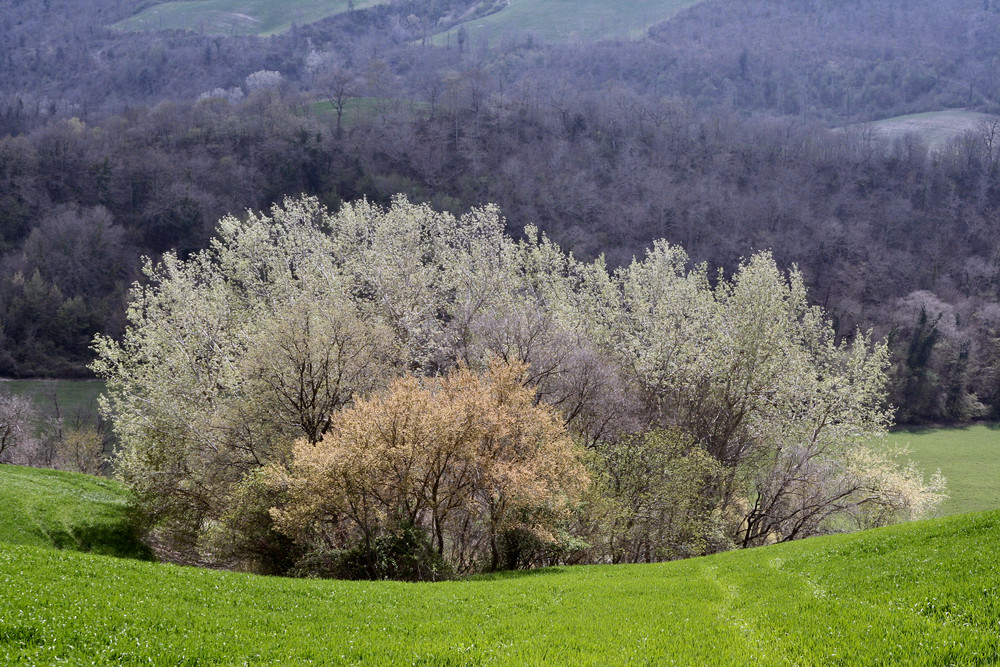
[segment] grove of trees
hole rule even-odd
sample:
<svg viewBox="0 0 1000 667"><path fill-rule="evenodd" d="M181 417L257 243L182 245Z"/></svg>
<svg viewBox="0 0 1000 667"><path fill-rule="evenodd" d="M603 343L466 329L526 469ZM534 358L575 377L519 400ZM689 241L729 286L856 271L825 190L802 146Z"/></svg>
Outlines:
<svg viewBox="0 0 1000 667"><path fill-rule="evenodd" d="M99 336L94 370L108 382L104 413L121 443L117 469L160 542L196 557L264 571L432 579L446 574L551 563L649 561L804 537L843 527L876 525L930 511L943 496L943 480L894 463L894 454L877 442L892 419L886 401L887 344L859 331L841 340L821 307L810 305L801 273L781 270L770 253L756 253L727 274L692 264L682 249L659 240L643 258L612 271L603 260L580 262L531 227L519 241L509 236L495 206L473 209L458 218L397 196L387 209L361 200L331 213L314 198L289 199L266 214L224 218L207 249L182 258L171 252L145 266L146 281L133 287L123 337Z"/></svg>
<svg viewBox="0 0 1000 667"><path fill-rule="evenodd" d="M479 10L466 0L395 0L261 39L177 31L133 33L108 28L140 8L134 1L51 0L43 5L7 0L0 17L0 375L18 377L87 375L94 333L123 334L128 286L141 275L141 258L175 250L182 259L206 247L220 218L249 209L263 211L287 195L310 193L332 208L363 197L385 206L396 192L454 214L495 201L509 218L511 234L534 224L581 259L605 256L610 267L625 266L660 238L682 245L694 260L732 273L753 251L770 250L779 266L797 265L814 301L826 308L840 337L868 327L890 343L890 391L898 422L936 422L994 418L1000 413L997 208L997 123L988 123L932 151L916 135L883 142L862 124L831 131L828 126L955 105L996 112L996 2L982 0L835 2L705 0L629 43L549 45L529 33L478 36L458 45L434 46L426 38Z"/></svg>

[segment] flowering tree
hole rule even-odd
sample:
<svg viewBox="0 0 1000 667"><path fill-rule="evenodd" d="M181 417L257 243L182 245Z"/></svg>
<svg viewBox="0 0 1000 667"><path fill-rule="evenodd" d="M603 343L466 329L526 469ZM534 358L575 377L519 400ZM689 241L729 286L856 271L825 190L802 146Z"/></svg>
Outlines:
<svg viewBox="0 0 1000 667"><path fill-rule="evenodd" d="M362 400L334 415L331 431L317 444L302 439L294 448L290 468L271 467L272 481L288 494L283 506L272 510L279 528L301 543L343 549L358 545L374 568L373 543L383 534L415 526L427 536L433 549L458 571L499 568L504 562L504 537L515 532L531 534L539 543L552 542L557 519L563 519L588 482L581 456L553 409L535 403L535 393L523 385L525 366L493 363L484 375L463 367L445 376L422 381L410 375L394 381L385 392Z"/></svg>
<svg viewBox="0 0 1000 667"><path fill-rule="evenodd" d="M267 214L223 219L211 247L185 260L171 253L145 267L146 282L133 288L124 338L97 337L95 369L108 383L103 408L122 444L116 468L151 522L192 543L228 532L235 541L254 535L252 553L274 553L279 528L303 547L361 545L404 528L427 537L431 550L460 570L519 563L515 542L545 544L566 504L583 478L566 455L567 436L554 423L596 453L594 468L623 520L595 539L594 558L654 558L801 537L826 530L843 515L869 525L927 511L941 498L941 484L926 484L915 469L899 467L872 447L891 421L885 398L886 347L860 332L850 341L837 341L822 309L810 305L800 274L781 271L768 253L753 255L731 276L711 275L677 247L658 241L645 257L612 273L601 260L582 264L530 228L520 242L508 237L496 207L488 206L456 218L398 198L386 209L360 201L332 214L309 198L287 201ZM405 416L404 442L364 431L388 416ZM631 478L644 466L664 477L643 490ZM636 518L657 544L624 526ZM315 520L319 501L331 503L329 520ZM695 470L697 483L677 479L678 470ZM320 499L308 487L314 482L334 494ZM466 417L470 431L450 431ZM429 462L420 446L439 452ZM652 506L635 493L656 495Z"/></svg>

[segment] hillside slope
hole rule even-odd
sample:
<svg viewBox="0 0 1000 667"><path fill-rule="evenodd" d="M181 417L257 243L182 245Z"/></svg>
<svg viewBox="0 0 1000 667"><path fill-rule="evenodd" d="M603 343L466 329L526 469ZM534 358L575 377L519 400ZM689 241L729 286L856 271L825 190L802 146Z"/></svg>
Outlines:
<svg viewBox="0 0 1000 667"><path fill-rule="evenodd" d="M496 40L508 33L533 32L549 42L589 41L640 36L645 29L669 18L684 8L695 4L701 0L631 0L616 2L601 0L580 0L570 3L565 0L509 0L507 7L489 15L464 23L461 27L474 39ZM437 36L434 41L439 44L455 42L457 27L449 32Z"/></svg>
<svg viewBox="0 0 1000 667"><path fill-rule="evenodd" d="M129 524L125 492L119 483L110 480L81 474L0 464L0 543L93 552L113 556L148 558L149 552L139 541Z"/></svg>
<svg viewBox="0 0 1000 667"><path fill-rule="evenodd" d="M983 131L995 126L998 119L996 115L960 109L942 110L897 116L868 123L849 124L844 130L850 132L865 132L870 130L874 135L891 141L911 134L919 137L931 151L941 151L954 139L969 132Z"/></svg>
<svg viewBox="0 0 1000 667"><path fill-rule="evenodd" d="M346 0L285 0L281 2L273 2L269 0L181 0L155 4L114 26L126 30L153 30L182 29L207 34L236 35L269 35L283 32L294 24L305 25L347 11L352 5ZM384 4L385 0L354 0L353 8L360 9L380 4Z"/></svg>
<svg viewBox="0 0 1000 667"><path fill-rule="evenodd" d="M862 664L986 664L1000 659L1000 589L994 573L1000 568L1000 512L990 512L656 565L575 567L435 584L286 580L159 565L27 547L0 545L0 661L105 664L462 664Z"/></svg>
<svg viewBox="0 0 1000 667"><path fill-rule="evenodd" d="M907 446L911 451L908 455L900 457L899 461L902 465L912 458L927 475L939 470L947 478L949 498L939 507L940 517L974 512L1000 509L1000 424L975 424L962 427L944 428L918 428L896 431L888 441Z"/></svg>

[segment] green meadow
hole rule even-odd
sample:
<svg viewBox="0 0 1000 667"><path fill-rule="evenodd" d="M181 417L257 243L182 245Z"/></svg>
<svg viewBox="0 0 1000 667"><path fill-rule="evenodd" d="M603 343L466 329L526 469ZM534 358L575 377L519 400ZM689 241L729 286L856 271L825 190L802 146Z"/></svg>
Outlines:
<svg viewBox="0 0 1000 667"><path fill-rule="evenodd" d="M654 24L667 19L700 0L629 0L625 2L608 2L604 0L510 0L507 7L495 13L461 24L473 35L501 36L505 33L531 31L549 41L564 42L580 39L584 40L635 37ZM290 0L278 3L267 0L175 0L151 5L130 18L115 24L116 28L135 31L146 30L181 29L210 34L238 35L243 34L271 35L285 31L294 23L307 24L348 10L348 0ZM357 9L383 4L386 0L356 0L354 4ZM449 33L435 37L434 42L442 44L455 39L455 28Z"/></svg>
<svg viewBox="0 0 1000 667"><path fill-rule="evenodd" d="M138 540L130 525L125 492L117 481L81 474L0 464L0 541L9 544L65 549L131 557L148 557L148 551Z"/></svg>
<svg viewBox="0 0 1000 667"><path fill-rule="evenodd" d="M118 483L84 475L0 465L0 664L192 665L233 664L479 665L486 664L615 665L619 664L756 665L983 665L1000 663L1000 510L978 512L662 564L564 567L428 584L283 579L151 563L129 529L126 495ZM1000 428L981 426L894 432L893 440L911 445L912 457L927 471L939 466L948 477L952 497L943 513L952 515L970 508L999 507Z"/></svg>
<svg viewBox="0 0 1000 667"><path fill-rule="evenodd" d="M278 2L267 0L180 0L153 4L135 15L112 26L120 29L133 31L148 30L180 29L209 34L240 35L250 34L269 35L285 31L293 24L308 24L348 10L348 0L285 0ZM354 5L357 9L383 4L386 0L355 0Z"/></svg>
<svg viewBox="0 0 1000 667"><path fill-rule="evenodd" d="M431 584L280 579L163 565L24 546L0 545L0 660L5 664L194 665L223 664L266 664L451 665L512 664L594 665L635 664L774 665L991 664L1000 659L1000 587L995 574L1000 566L1000 511L916 523L656 565L571 567Z"/></svg>
<svg viewBox="0 0 1000 667"><path fill-rule="evenodd" d="M97 398L104 390L104 382L97 380L65 380L43 379L14 380L2 379L0 383L0 394L6 393L19 394L32 400L44 416L53 417L71 418L77 415L97 415Z"/></svg>
<svg viewBox="0 0 1000 667"><path fill-rule="evenodd" d="M531 31L551 42L568 42L576 40L594 40L638 37L649 27L667 19L700 0L631 0L616 2L601 0L510 0L507 7L495 13L461 24L472 37L501 38L505 33ZM436 44L455 43L457 27L448 32L434 37Z"/></svg>
<svg viewBox="0 0 1000 667"><path fill-rule="evenodd" d="M930 428L893 431L889 441L908 446L911 451L908 458L917 462L919 467L928 475L939 469L947 479L949 499L943 502L938 512L943 516L1000 508L1000 425L978 425L954 428Z"/></svg>
<svg viewBox="0 0 1000 667"><path fill-rule="evenodd" d="M353 97L346 100L343 111L342 126L348 128L357 124L365 119L383 112L391 113L402 112L412 116L422 115L426 116L431 114L431 106L427 103L408 100L388 99L378 99L370 97ZM332 103L328 100L322 100L311 103L310 110L313 115L327 123L336 124L336 111Z"/></svg>

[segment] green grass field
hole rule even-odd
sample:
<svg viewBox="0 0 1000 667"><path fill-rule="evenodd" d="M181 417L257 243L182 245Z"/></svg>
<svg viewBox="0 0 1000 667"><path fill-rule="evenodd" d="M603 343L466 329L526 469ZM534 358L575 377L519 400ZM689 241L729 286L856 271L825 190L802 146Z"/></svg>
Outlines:
<svg viewBox="0 0 1000 667"><path fill-rule="evenodd" d="M134 31L145 30L182 29L209 34L240 35L250 34L269 35L286 31L293 23L307 24L348 10L348 0L284 0L280 2L269 0L179 0L152 5L135 15L114 25L115 28ZM354 4L357 9L383 4L387 0L355 0Z"/></svg>
<svg viewBox="0 0 1000 667"><path fill-rule="evenodd" d="M408 100L387 99L379 100L368 97L355 97L347 100L344 106L342 121L342 127L347 128L352 127L360 122L377 114L380 106L387 112L401 111L412 116L422 115L429 116L431 108L428 103ZM311 113L319 119L327 123L336 124L336 112L331 102L327 100L322 100L311 103Z"/></svg>
<svg viewBox="0 0 1000 667"><path fill-rule="evenodd" d="M1000 425L976 425L960 428L934 428L896 431L891 434L890 441L910 446L910 456L927 475L939 469L948 481L948 491L950 498L944 502L940 508L941 515L946 516L976 511L996 509L1000 508Z"/></svg>
<svg viewBox="0 0 1000 667"><path fill-rule="evenodd" d="M492 39L503 37L504 33L533 31L549 42L569 42L577 39L586 41L640 36L647 28L670 17L700 0L624 0L617 2L602 0L510 0L508 7L497 12L463 24L474 44L481 37ZM457 27L450 32L435 36L434 43L443 44L450 40L455 45Z"/></svg>
<svg viewBox="0 0 1000 667"><path fill-rule="evenodd" d="M847 128L856 131L863 130L869 127L879 136L890 140L913 133L921 137L930 150L939 150L945 146L949 140L965 132L974 130L984 122L995 120L996 116L982 113L957 109L913 114L884 119L870 123L852 125Z"/></svg>
<svg viewBox="0 0 1000 667"><path fill-rule="evenodd" d="M20 394L32 400L45 416L54 417L58 409L58 415L65 419L84 414L96 415L96 399L104 390L104 382L97 380L12 380L2 379L0 383L0 393Z"/></svg>
<svg viewBox="0 0 1000 667"><path fill-rule="evenodd" d="M128 523L126 496L120 484L111 480L74 473L0 465L0 543L86 551L126 557L146 557L149 551L139 543Z"/></svg>
<svg viewBox="0 0 1000 667"><path fill-rule="evenodd" d="M0 661L5 664L196 665L223 664L274 664L453 665L506 664L613 665L636 664L768 665L993 664L1000 659L1000 581L1000 511L902 525L853 535L833 536L658 565L572 567L436 584L289 580L162 565L21 546L0 545Z"/></svg>

